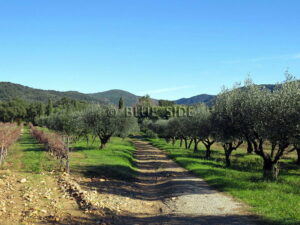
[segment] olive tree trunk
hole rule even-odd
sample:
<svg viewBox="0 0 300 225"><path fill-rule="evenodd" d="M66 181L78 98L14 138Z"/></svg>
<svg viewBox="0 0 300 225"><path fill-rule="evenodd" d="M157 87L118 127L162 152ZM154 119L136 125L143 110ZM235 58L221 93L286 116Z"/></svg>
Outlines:
<svg viewBox="0 0 300 225"><path fill-rule="evenodd" d="M172 139L172 145L174 146L176 142L176 138L174 136Z"/></svg>
<svg viewBox="0 0 300 225"><path fill-rule="evenodd" d="M230 157L232 152L238 148L243 142L243 141L239 140L241 141L235 142L224 143L223 146L225 154L225 163L226 167L230 167L231 166L231 162Z"/></svg>
<svg viewBox="0 0 300 225"><path fill-rule="evenodd" d="M99 148L102 149L103 149L107 146L106 145L108 142L111 136L105 136L103 137L99 137L101 141L101 144Z"/></svg>
<svg viewBox="0 0 300 225"><path fill-rule="evenodd" d="M192 144L194 140L195 139L191 139L188 145L188 149L190 149Z"/></svg>
<svg viewBox="0 0 300 225"><path fill-rule="evenodd" d="M198 138L194 138L194 153L195 153L199 152L198 146L199 142L200 141L196 139Z"/></svg>
<svg viewBox="0 0 300 225"><path fill-rule="evenodd" d="M247 152L248 154L252 154L254 149L253 150L253 146L250 140L248 138L247 141Z"/></svg>
<svg viewBox="0 0 300 225"><path fill-rule="evenodd" d="M182 137L181 139L180 137L180 147L182 147L183 141Z"/></svg>
<svg viewBox="0 0 300 225"><path fill-rule="evenodd" d="M230 158L232 151L233 150L229 151L225 151L225 163L226 167L230 167L231 166L231 162Z"/></svg>
<svg viewBox="0 0 300 225"><path fill-rule="evenodd" d="M300 164L300 148L298 148L296 149L297 155L298 159L297 157L297 162L296 162L299 166Z"/></svg>
<svg viewBox="0 0 300 225"><path fill-rule="evenodd" d="M211 157L211 147L214 143L216 141L212 140L214 141L210 141L209 139L205 140L202 140L202 142L206 148L205 158L208 159Z"/></svg>
<svg viewBox="0 0 300 225"><path fill-rule="evenodd" d="M264 179L271 180L276 180L278 176L279 170L278 162L273 162L272 160L268 159L264 159L263 174Z"/></svg>
<svg viewBox="0 0 300 225"><path fill-rule="evenodd" d="M184 138L184 140L185 148L188 149L188 142L187 138Z"/></svg>

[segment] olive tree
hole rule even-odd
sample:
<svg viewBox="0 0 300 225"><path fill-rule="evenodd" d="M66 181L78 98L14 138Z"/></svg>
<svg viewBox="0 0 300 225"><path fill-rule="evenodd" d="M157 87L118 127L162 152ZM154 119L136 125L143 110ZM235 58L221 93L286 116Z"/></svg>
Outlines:
<svg viewBox="0 0 300 225"><path fill-rule="evenodd" d="M136 119L132 117L126 116L123 110L119 110L115 107L111 105L99 105L95 106L92 106L86 110L83 114L83 121L87 126L91 128L93 134L99 138L101 142L100 149L104 148L112 136L115 135L123 136L128 135L128 131L130 131L133 127L137 127L137 123Z"/></svg>
<svg viewBox="0 0 300 225"><path fill-rule="evenodd" d="M299 82L292 80L289 80L277 86L273 92L266 90L257 91L257 98L253 99L256 115L252 116L253 124L253 129L252 142L256 153L262 157L264 161L264 177L268 179L276 179L279 172L278 162L283 156L294 149L299 140L299 122L300 118L299 114L300 106L300 87ZM271 149L267 151L264 144L267 140L271 145Z"/></svg>
<svg viewBox="0 0 300 225"><path fill-rule="evenodd" d="M172 137L171 136L169 132L168 125L169 120L164 120L160 119L162 120L156 120L158 121L148 123L148 128L158 135L160 138L164 138L168 143Z"/></svg>
<svg viewBox="0 0 300 225"><path fill-rule="evenodd" d="M283 83L277 85L273 91L262 86L254 85L251 81L247 80L245 87L231 91L228 95L231 99L227 107L234 125L231 130L235 127L238 129L243 139L247 141L249 151L253 149L256 154L262 157L264 163L263 170L263 177L269 179L276 179L278 175L279 171L278 163L282 156L298 148L299 140L299 133L300 105L300 89L299 82L289 78Z"/></svg>
<svg viewBox="0 0 300 225"><path fill-rule="evenodd" d="M118 120L118 126L119 126L115 134L116 135L122 138L126 138L127 137L131 134L135 132L139 131L139 127L137 122L137 118L132 116L126 116L126 114L121 111L123 110L119 111Z"/></svg>
<svg viewBox="0 0 300 225"><path fill-rule="evenodd" d="M231 90L223 90L223 92L217 96L216 103L214 107L213 116L213 123L216 130L215 136L216 140L222 142L223 150L224 148L226 166L229 167L231 164L230 157L233 151L237 149L243 142L243 136L241 131L239 122L235 118L234 112L239 108L237 101L239 95L240 89L235 89Z"/></svg>
<svg viewBox="0 0 300 225"><path fill-rule="evenodd" d="M204 145L206 148L206 158L210 158L211 152L211 146L215 141L213 138L213 130L212 117L211 113L209 109L206 105L202 104L201 104L194 107L192 116L188 117L189 123L189 129L191 134L190 135L194 141L194 152L198 152L198 143L201 141Z"/></svg>
<svg viewBox="0 0 300 225"><path fill-rule="evenodd" d="M180 146L181 148L184 140L184 146L187 150L188 146L188 140L190 137L191 132L190 132L189 128L190 122L189 118L185 117L173 117L175 118L171 118L168 123L168 128L170 135L171 136L172 136L174 141L173 142L175 145L175 140L180 140Z"/></svg>

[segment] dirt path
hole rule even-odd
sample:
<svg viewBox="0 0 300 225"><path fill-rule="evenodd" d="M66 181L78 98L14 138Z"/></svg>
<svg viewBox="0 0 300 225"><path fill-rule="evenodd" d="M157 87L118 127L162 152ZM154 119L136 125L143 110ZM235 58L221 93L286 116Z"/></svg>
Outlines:
<svg viewBox="0 0 300 225"><path fill-rule="evenodd" d="M237 224L246 225L255 224L255 218L248 213L245 206L228 196L212 189L201 179L194 176L171 160L166 156L164 152L141 140L134 140L137 150L135 155L137 166L139 170L136 181L105 180L95 181L81 181L80 184L88 189L92 189L97 190L99 200L112 210L117 209L117 217L111 220L111 224L140 224L194 224L227 225Z"/></svg>
<svg viewBox="0 0 300 225"><path fill-rule="evenodd" d="M148 216L135 215L135 218L124 218L123 222L129 224L133 221L138 224L244 224L255 224L253 218L245 211L246 207L232 198L212 189L201 179L192 175L167 157L164 152L143 141L134 140L137 150L136 155L137 165L139 172L137 184L138 188L141 192L135 193L135 198L140 198L146 201L156 201L156 206L160 208L158 214L146 215Z"/></svg>
<svg viewBox="0 0 300 225"><path fill-rule="evenodd" d="M237 224L246 225L255 224L255 218L246 212L244 205L225 195L210 188L203 180L192 175L167 157L164 152L137 138L134 142L137 150L135 154L136 165L139 169L136 179L129 181L104 178L90 178L83 176L71 176L64 174L57 176L50 172L32 173L18 171L20 167L15 165L15 170L0 170L0 224L44 224L77 225L81 224L85 225L98 224L107 225L112 224L129 225L156 224L203 224L222 225ZM18 157L28 151L27 142L21 139L20 143L15 149L14 156Z"/></svg>

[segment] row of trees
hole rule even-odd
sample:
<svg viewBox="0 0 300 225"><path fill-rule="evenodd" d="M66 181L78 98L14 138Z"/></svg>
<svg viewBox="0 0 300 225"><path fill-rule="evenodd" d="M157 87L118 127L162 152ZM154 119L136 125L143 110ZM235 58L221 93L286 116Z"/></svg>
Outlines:
<svg viewBox="0 0 300 225"><path fill-rule="evenodd" d="M128 136L131 133L138 130L138 125L136 117L126 115L124 109L119 109L114 106L110 105L93 105L82 111L73 111L75 112L63 111L47 116L43 116L37 119L36 122L39 126L45 126L51 129L59 132L69 140L75 141L81 138L85 138L89 142L90 137L99 138L100 143L101 143L99 148L103 149L109 141L112 136L118 136L124 138Z"/></svg>
<svg viewBox="0 0 300 225"><path fill-rule="evenodd" d="M13 99L5 101L0 102L0 121L5 122L16 122L20 123L23 121L30 122L34 123L35 118L42 116L48 116L54 113L66 110L68 111L81 110L85 108L88 104L84 102L66 98L61 99L56 101L48 100L48 103L36 102L27 102L21 99Z"/></svg>
<svg viewBox="0 0 300 225"><path fill-rule="evenodd" d="M17 126L16 124L10 123L0 123L0 165L2 164L7 155L9 147L15 143L18 139L20 136L22 128L22 126Z"/></svg>
<svg viewBox="0 0 300 225"><path fill-rule="evenodd" d="M59 135L55 133L51 132L46 132L34 126L30 123L30 127L32 135L38 142L44 145L51 155L58 159L60 162L62 167L64 164L65 170L68 174L69 172L69 146L65 144L62 137Z"/></svg>
<svg viewBox="0 0 300 225"><path fill-rule="evenodd" d="M148 127L160 136L169 140L178 140L184 141L186 149L193 142L195 151L199 151L197 147L200 140L206 147L206 157L210 158L210 147L216 141L222 143L225 155L226 165L230 167L230 159L231 153L239 147L243 143L247 143L247 150L249 154L253 152L261 157L264 163L263 170L264 177L270 179L276 179L279 171L278 162L285 155L293 151L297 151L298 155L298 164L300 164L300 83L289 76L285 82L276 86L273 90L268 89L261 86L254 85L250 80L247 80L244 87L237 86L232 89L225 89L218 95L214 106L211 108L201 105L194 108L194 116L174 118L167 120L159 120L155 122L144 122L144 126Z"/></svg>

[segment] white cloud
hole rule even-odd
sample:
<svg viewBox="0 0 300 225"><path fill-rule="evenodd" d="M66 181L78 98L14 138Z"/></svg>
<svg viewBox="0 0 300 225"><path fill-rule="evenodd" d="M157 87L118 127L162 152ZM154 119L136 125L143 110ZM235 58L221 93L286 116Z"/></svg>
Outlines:
<svg viewBox="0 0 300 225"><path fill-rule="evenodd" d="M300 59L300 52L299 54L295 54L294 57L296 59Z"/></svg>

